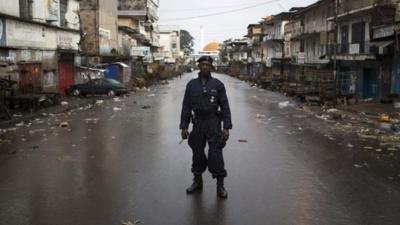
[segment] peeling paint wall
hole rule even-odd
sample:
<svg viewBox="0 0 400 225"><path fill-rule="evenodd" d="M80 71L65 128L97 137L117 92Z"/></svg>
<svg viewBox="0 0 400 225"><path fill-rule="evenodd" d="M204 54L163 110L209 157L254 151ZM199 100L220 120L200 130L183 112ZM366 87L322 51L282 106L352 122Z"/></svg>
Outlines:
<svg viewBox="0 0 400 225"><path fill-rule="evenodd" d="M6 25L7 39L7 46L14 47L42 48L47 49L57 49L56 31L55 29L46 27L45 26L12 20L7 19Z"/></svg>

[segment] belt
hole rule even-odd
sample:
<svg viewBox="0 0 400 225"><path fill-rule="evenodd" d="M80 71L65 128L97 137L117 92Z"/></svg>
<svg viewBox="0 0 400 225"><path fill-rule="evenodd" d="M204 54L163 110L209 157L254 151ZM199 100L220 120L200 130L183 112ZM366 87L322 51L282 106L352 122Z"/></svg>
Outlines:
<svg viewBox="0 0 400 225"><path fill-rule="evenodd" d="M216 113L211 113L207 114L196 114L194 115L194 119L201 120L210 120L208 119L218 118L218 114Z"/></svg>

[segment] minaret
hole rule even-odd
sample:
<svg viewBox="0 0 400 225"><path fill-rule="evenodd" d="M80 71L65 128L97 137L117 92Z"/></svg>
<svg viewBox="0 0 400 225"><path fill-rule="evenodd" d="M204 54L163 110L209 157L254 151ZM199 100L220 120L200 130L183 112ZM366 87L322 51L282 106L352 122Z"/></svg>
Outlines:
<svg viewBox="0 0 400 225"><path fill-rule="evenodd" d="M204 29L202 25L200 27L200 36L201 40L200 47L200 51L203 51L204 45Z"/></svg>

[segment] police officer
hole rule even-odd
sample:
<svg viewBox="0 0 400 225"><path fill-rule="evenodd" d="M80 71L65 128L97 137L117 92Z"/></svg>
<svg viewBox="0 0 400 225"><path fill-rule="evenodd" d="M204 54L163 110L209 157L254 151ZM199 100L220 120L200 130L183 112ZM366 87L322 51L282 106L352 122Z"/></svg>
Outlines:
<svg viewBox="0 0 400 225"><path fill-rule="evenodd" d="M194 175L194 183L186 190L189 195L202 189L203 184L202 177L202 173L208 168L213 177L217 179L217 195L222 198L227 198L227 192L224 187L224 179L227 175L224 165L223 152L222 150L229 138L229 130L232 129L231 114L229 104L224 85L221 81L211 76L211 72L213 60L210 56L203 56L198 60L200 72L197 79L191 80L187 85L183 102L180 127L182 138L187 139L193 153L192 164L192 172ZM189 133L188 128L191 119L193 123L193 130ZM208 155L208 159L205 153L205 148L207 142L209 148ZM223 124L223 129L221 129L221 121Z"/></svg>

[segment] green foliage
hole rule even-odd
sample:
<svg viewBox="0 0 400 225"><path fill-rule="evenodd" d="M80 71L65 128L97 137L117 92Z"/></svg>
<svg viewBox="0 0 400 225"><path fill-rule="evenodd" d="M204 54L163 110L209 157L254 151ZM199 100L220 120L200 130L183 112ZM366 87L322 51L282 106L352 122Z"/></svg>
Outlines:
<svg viewBox="0 0 400 225"><path fill-rule="evenodd" d="M180 42L181 48L187 56L194 52L193 48L194 44L194 39L192 35L187 31L185 30L181 30L180 33Z"/></svg>

